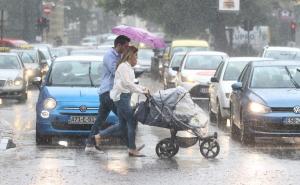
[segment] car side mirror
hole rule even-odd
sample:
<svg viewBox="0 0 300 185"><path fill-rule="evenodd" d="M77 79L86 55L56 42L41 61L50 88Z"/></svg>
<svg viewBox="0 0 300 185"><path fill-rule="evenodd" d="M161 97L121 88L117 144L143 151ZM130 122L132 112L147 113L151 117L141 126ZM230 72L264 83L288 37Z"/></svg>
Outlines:
<svg viewBox="0 0 300 185"><path fill-rule="evenodd" d="M218 83L219 82L217 78L216 77L212 77L211 80L211 82L216 83Z"/></svg>
<svg viewBox="0 0 300 185"><path fill-rule="evenodd" d="M241 91L243 89L242 84L241 82L237 82L237 83L232 84L232 90L235 91Z"/></svg>
<svg viewBox="0 0 300 185"><path fill-rule="evenodd" d="M172 70L175 71L179 72L180 68L181 67L172 67Z"/></svg>
<svg viewBox="0 0 300 185"><path fill-rule="evenodd" d="M40 88L42 82L42 78L40 77L34 77L32 83L32 84L38 86L36 87Z"/></svg>

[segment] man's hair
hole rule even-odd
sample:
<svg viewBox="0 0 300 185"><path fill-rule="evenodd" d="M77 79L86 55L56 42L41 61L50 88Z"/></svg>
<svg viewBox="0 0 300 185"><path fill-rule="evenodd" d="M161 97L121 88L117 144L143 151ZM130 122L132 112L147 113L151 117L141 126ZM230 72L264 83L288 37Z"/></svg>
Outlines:
<svg viewBox="0 0 300 185"><path fill-rule="evenodd" d="M114 45L115 47L119 44L123 45L128 42L130 42L130 40L127 36L123 35L119 35L114 41Z"/></svg>

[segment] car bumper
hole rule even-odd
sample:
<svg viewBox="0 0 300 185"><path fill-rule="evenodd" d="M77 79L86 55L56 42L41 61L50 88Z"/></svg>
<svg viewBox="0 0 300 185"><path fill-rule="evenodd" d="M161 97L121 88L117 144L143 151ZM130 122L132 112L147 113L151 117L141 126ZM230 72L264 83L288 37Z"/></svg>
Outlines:
<svg viewBox="0 0 300 185"><path fill-rule="evenodd" d="M190 93L193 99L206 100L210 99L209 98L209 90L208 92L209 87L208 85L196 84L194 84L189 90Z"/></svg>
<svg viewBox="0 0 300 185"><path fill-rule="evenodd" d="M248 125L247 127L248 127L249 132L253 134L258 137L293 137L300 136L300 123L298 124L289 124L285 123L284 119L290 117L300 117L300 115L298 115L291 113L268 113L270 114L256 115L249 115L244 117L244 123Z"/></svg>
<svg viewBox="0 0 300 185"><path fill-rule="evenodd" d="M20 98L23 94L24 96L25 91L24 87L23 89L11 90L4 90L0 89L0 98L7 99L15 99Z"/></svg>
<svg viewBox="0 0 300 185"><path fill-rule="evenodd" d="M70 115L59 114L51 115L51 112L49 118L43 118L40 116L40 112L37 112L37 121L36 128L37 132L41 135L54 136L84 136L82 137L88 136L91 130L91 128L93 124L69 124L68 121L72 115L80 115L78 114L68 114ZM111 125L116 123L117 122L112 122L112 120L115 121L115 118L112 118L113 114L110 114L108 120L110 121L108 121ZM97 112L92 114L82 114L79 116L97 116Z"/></svg>

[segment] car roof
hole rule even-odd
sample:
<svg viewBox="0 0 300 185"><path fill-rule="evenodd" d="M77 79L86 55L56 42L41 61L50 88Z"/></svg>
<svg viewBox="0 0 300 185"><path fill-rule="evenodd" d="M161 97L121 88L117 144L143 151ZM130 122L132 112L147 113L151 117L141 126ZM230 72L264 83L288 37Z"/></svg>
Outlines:
<svg viewBox="0 0 300 185"><path fill-rule="evenodd" d="M244 62L255 61L259 61L274 60L272 59L265 58L259 57L230 57L228 60L228 62Z"/></svg>
<svg viewBox="0 0 300 185"><path fill-rule="evenodd" d="M300 65L300 61L296 61L284 60L268 60L266 61L254 61L250 62L250 66L251 65L255 67L270 66L278 66L293 65Z"/></svg>
<svg viewBox="0 0 300 185"><path fill-rule="evenodd" d="M190 51L192 52L188 52L187 55L216 55L229 56L227 54L223 52L213 51Z"/></svg>
<svg viewBox="0 0 300 185"><path fill-rule="evenodd" d="M56 60L55 58L55 62L60 62L75 61L87 62L94 61L103 61L103 56L99 56L83 55L78 55L74 56L68 56L58 57Z"/></svg>
<svg viewBox="0 0 300 185"><path fill-rule="evenodd" d="M283 51L300 51L300 49L299 48L291 47L283 47L273 46L271 47L266 47L266 50Z"/></svg>
<svg viewBox="0 0 300 185"><path fill-rule="evenodd" d="M171 47L176 47L185 46L189 47L190 46L196 46L205 47L209 47L208 42L204 40L174 40L171 45L173 46Z"/></svg>
<svg viewBox="0 0 300 185"><path fill-rule="evenodd" d="M1 53L0 51L0 55L9 56L17 56L18 58L18 54L16 53L6 53L8 52Z"/></svg>

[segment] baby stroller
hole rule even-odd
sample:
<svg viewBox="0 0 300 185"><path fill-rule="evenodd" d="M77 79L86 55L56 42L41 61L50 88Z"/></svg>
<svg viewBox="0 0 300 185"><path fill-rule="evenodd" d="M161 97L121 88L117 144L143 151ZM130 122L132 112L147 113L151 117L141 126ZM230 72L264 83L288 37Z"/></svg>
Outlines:
<svg viewBox="0 0 300 185"><path fill-rule="evenodd" d="M146 100L138 103L134 114L136 120L146 125L160 127L170 129L171 137L161 140L156 146L156 154L161 158L170 158L174 156L178 153L180 147L183 148L187 148L193 146L199 141L200 151L205 158L215 158L219 153L220 147L217 141L217 135L216 131L213 135L207 136L204 130L207 129L208 119L203 110L193 102L189 93L183 87L179 87L160 91L154 95L146 94ZM192 137L182 137L176 136L178 131L186 131L191 133Z"/></svg>

